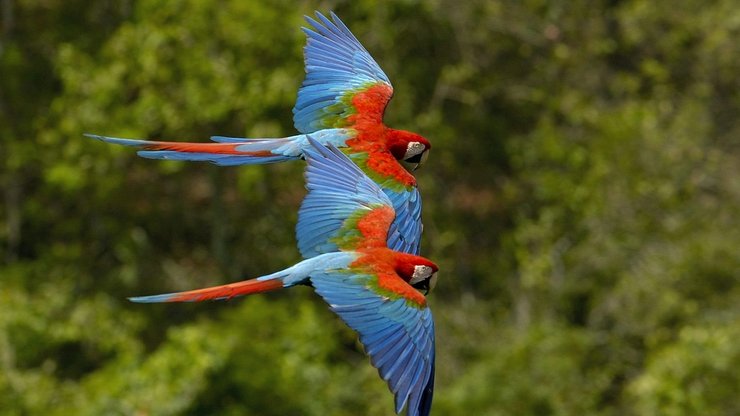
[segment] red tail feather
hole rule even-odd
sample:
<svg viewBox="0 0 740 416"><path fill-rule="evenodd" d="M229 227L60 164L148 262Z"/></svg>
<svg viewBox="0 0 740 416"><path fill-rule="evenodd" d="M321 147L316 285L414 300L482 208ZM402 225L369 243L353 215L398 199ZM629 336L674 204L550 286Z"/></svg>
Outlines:
<svg viewBox="0 0 740 416"><path fill-rule="evenodd" d="M237 150L237 147L244 147L244 143L238 143L234 144L228 143L196 143L174 142L148 142L142 147L146 150L155 151L174 151L186 153L230 154L237 155L243 155L259 157L276 156L268 150L249 151L247 150Z"/></svg>
<svg viewBox="0 0 740 416"><path fill-rule="evenodd" d="M173 294L172 297L166 300L168 302L191 302L218 299L229 299L238 296L264 292L279 289L283 287L281 279L262 280L252 279L245 281L219 286L189 291Z"/></svg>

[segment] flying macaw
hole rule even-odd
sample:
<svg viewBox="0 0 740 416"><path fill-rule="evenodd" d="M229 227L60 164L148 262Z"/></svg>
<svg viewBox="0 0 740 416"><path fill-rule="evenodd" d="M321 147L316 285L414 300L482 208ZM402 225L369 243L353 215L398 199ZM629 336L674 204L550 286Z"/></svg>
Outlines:
<svg viewBox="0 0 740 416"><path fill-rule="evenodd" d="M388 248L418 255L422 229L420 199L415 178L397 160L413 163L415 169L426 160L431 146L428 140L416 133L388 128L383 123L384 111L393 94L393 88L387 76L357 39L334 13L330 13L332 20L317 12L318 21L305 17L312 28L302 28L307 36L307 43L304 49L306 77L298 92L297 101L293 109L295 127L301 134L284 138L270 139L238 138L215 136L211 138L215 143L191 143L136 140L92 135L87 136L112 143L140 148L139 155L146 158L212 162L219 165L263 164L303 158L308 145L308 134L324 145L334 145L350 156L363 172L379 185L392 201L396 216L388 235Z"/></svg>
<svg viewBox="0 0 740 416"><path fill-rule="evenodd" d="M425 416L429 414L433 394L435 349L433 317L424 297L436 283L437 265L425 258L387 248L387 234L395 215L393 206L386 194L340 151L331 144L328 148L309 137L309 146L304 151L308 166L305 174L308 193L300 207L296 232L299 249L306 259L293 266L278 272L253 279L215 287L176 293L128 298L134 302L185 302L224 299L299 285L311 285L345 323L357 332L372 362L395 396L395 409L398 414L408 404L407 416ZM324 254L307 256L316 252Z"/></svg>

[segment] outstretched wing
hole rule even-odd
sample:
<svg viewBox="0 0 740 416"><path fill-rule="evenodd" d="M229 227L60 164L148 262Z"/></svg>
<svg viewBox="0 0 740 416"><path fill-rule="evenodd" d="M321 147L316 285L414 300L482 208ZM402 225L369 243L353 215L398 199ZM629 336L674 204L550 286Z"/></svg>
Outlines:
<svg viewBox="0 0 740 416"><path fill-rule="evenodd" d="M325 128L353 126L358 116L380 123L386 106L394 92L389 79L367 51L338 17L330 12L331 20L316 11L317 21L307 16L305 18L312 28L302 28L307 35L307 43L304 49L306 77L298 93L297 103L293 109L295 126L301 133L310 133Z"/></svg>
<svg viewBox="0 0 740 416"><path fill-rule="evenodd" d="M372 362L395 396L395 407L398 414L407 403L409 416L428 416L431 403L434 375L434 325L431 311L427 308L424 296L417 292L394 273L374 275L349 273L345 271L314 274L310 278L316 290L347 325L359 333L360 340Z"/></svg>
<svg viewBox="0 0 740 416"><path fill-rule="evenodd" d="M309 136L310 145L305 151L307 166L305 174L308 193L304 199L298 214L296 233L300 252L306 258L329 252L344 250L354 250L367 247L386 247L389 227L395 216L392 203L378 185L369 178L345 155L334 146L325 147Z"/></svg>

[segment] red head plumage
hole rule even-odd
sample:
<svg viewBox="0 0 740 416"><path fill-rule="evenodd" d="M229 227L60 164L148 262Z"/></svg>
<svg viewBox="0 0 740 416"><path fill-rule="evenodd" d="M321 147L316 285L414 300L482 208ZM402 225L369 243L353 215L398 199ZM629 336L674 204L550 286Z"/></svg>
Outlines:
<svg viewBox="0 0 740 416"><path fill-rule="evenodd" d="M388 129L386 135L387 145L390 151L396 159L405 161L411 163L416 164L417 167L425 162L432 144L425 138L418 134L404 130Z"/></svg>

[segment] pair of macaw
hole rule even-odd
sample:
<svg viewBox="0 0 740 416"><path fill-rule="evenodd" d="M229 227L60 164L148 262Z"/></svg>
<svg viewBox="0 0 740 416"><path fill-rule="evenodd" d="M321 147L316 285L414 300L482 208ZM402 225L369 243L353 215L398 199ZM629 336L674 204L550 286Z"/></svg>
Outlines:
<svg viewBox="0 0 740 416"><path fill-rule="evenodd" d="M307 163L305 175L308 192L300 208L296 230L298 247L305 260L282 271L253 279L221 286L177 293L129 298L135 302L175 302L223 299L303 284L310 285L350 327L357 331L371 361L394 394L397 414L406 406L408 416L429 415L432 400L435 364L434 324L425 296L434 285L438 268L434 263L418 255L421 232L421 202L415 179L398 161L403 160L417 166L425 161L431 146L425 138L413 133L386 127L382 120L385 108L393 93L390 81L372 57L336 15L331 13L331 20L317 12L317 20L305 17L312 29L303 28L308 40L304 50L306 75L293 110L295 126L301 134L285 138L265 139L212 137L213 143L157 142L88 135L102 141L140 148L139 155L149 158L212 162L221 165L264 164L304 158Z"/></svg>

